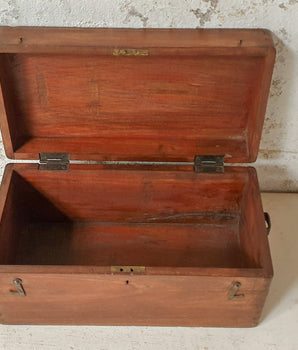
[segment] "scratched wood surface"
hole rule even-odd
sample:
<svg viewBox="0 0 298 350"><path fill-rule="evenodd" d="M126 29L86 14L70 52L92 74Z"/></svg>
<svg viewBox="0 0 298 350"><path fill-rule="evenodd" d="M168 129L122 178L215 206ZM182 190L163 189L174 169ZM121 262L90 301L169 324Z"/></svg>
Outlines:
<svg viewBox="0 0 298 350"><path fill-rule="evenodd" d="M258 323L273 273L257 178L254 168L246 167L227 167L224 174L196 174L188 165L132 166L72 164L66 172L40 172L35 164L11 164L6 168L0 192L0 320L5 324L104 324L125 325L254 326ZM40 152L68 152L71 159L94 160L191 161L196 154L222 154L228 162L254 161L258 151L275 54L270 33L262 30L135 30L0 28L0 80L2 92L0 103L0 120L6 152L11 158L36 159ZM21 278L27 296L16 295L13 279Z"/></svg>
<svg viewBox="0 0 298 350"><path fill-rule="evenodd" d="M289 267L298 266L298 257L296 249L298 242L298 236L293 228L296 224L298 205L298 194L272 193L263 193L262 198L265 210L270 212L273 224L269 238L275 272L275 276L271 284L270 290L262 316L263 322L257 327L251 329L168 327L132 327L102 326L98 327L90 326L28 326L0 325L0 349L11 350L18 348L25 350L39 349L44 350L55 350L68 349L73 350L86 349L91 350L100 348L114 350L122 349L126 350L137 349L152 350L183 350L196 348L201 349L243 350L256 348L262 350L283 349L286 343L287 349L295 350L298 342L298 335L296 331L298 319L298 306L297 302L298 288L297 270Z"/></svg>
<svg viewBox="0 0 298 350"><path fill-rule="evenodd" d="M230 168L223 175L197 174L189 170L170 171L166 170L114 170L92 165L73 165L65 172L40 172L35 164L14 164L6 168L4 182L1 188L1 199L6 194L7 200L3 203L0 227L1 248L9 253L2 256L0 298L1 299L1 323L41 324L102 324L222 326L254 326L258 322L272 275L272 268L255 169L246 167ZM22 279L27 296L21 297L8 293L14 289L12 282L16 276ZM229 294L235 281L241 282L242 299L229 300ZM129 270L112 272L111 265L136 267L136 272ZM257 227L252 226L246 217L248 211L255 218ZM19 226L13 225L14 217L18 217ZM46 293L44 289L50 286L52 291ZM138 271L138 266L144 266L145 270ZM257 205L251 203L251 197L256 201ZM121 297L128 301L123 305ZM37 284L45 287L36 288Z"/></svg>
<svg viewBox="0 0 298 350"><path fill-rule="evenodd" d="M0 119L6 152L9 157L23 159L38 159L38 152L69 152L72 159L117 160L190 161L197 154L223 154L228 162L240 162L255 161L258 151L274 59L274 50L270 33L262 30L140 30L74 29L0 28L0 76L4 103Z"/></svg>

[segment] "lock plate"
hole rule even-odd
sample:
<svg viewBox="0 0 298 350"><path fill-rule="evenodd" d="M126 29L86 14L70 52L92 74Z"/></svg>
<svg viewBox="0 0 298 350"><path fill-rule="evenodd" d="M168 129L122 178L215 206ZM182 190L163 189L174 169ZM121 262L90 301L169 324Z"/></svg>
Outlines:
<svg viewBox="0 0 298 350"><path fill-rule="evenodd" d="M144 266L111 266L111 273L131 273L129 274L138 273L136 274L145 273L146 271L146 267Z"/></svg>

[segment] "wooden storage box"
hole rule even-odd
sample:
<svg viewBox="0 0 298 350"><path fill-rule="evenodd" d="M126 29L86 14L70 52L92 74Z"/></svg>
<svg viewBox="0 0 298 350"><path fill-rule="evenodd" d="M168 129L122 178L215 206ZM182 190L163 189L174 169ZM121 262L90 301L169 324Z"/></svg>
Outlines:
<svg viewBox="0 0 298 350"><path fill-rule="evenodd" d="M6 166L0 194L0 321L9 324L76 324L250 327L258 323L273 272L256 172L253 167L232 164L254 162L258 152L275 54L270 33L264 30L201 30L14 28L1 27L0 31L1 129L7 156L12 159L35 160L34 163L11 163Z"/></svg>

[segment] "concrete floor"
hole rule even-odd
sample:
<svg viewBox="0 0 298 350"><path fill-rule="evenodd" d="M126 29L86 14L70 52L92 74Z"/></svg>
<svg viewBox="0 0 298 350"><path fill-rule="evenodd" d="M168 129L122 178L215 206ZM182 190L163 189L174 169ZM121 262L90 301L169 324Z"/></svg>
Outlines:
<svg viewBox="0 0 298 350"><path fill-rule="evenodd" d="M86 350L93 349L100 350L115 349L119 350L136 349L178 350L187 349L205 350L218 349L222 350L263 349L269 349L298 350L298 232L296 220L298 216L298 194L282 194L266 193L262 195L263 199L264 210L270 213L272 221L272 229L270 235L270 244L275 274L264 310L262 323L258 327L249 329L190 328L131 327L82 327L42 326L0 326L0 349L14 350L18 349L27 350L48 350L61 349L74 350L81 349Z"/></svg>

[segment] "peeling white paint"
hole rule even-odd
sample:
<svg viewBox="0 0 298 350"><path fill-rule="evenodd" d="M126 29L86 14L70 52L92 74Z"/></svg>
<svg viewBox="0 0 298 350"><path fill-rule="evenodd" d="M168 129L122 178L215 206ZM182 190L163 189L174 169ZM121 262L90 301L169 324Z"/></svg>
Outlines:
<svg viewBox="0 0 298 350"><path fill-rule="evenodd" d="M267 28L273 31L277 52L277 56L261 145L261 151L256 165L262 190L291 191L298 191L298 163L297 159L298 139L298 100L297 95L298 77L298 0L256 0L252 1L238 0L142 0L98 0L53 0L49 1L27 0L0 0L0 25L51 26L108 27L150 27L197 28L201 27L244 28ZM2 150L0 157L2 169L6 160Z"/></svg>

